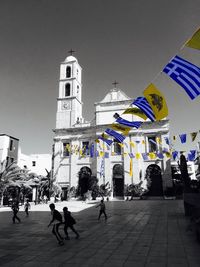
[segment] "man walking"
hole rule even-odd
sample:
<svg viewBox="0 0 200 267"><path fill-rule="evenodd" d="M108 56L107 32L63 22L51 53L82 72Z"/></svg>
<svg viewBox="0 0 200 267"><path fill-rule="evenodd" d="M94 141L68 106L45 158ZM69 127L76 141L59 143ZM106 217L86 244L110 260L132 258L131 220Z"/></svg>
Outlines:
<svg viewBox="0 0 200 267"><path fill-rule="evenodd" d="M96 206L96 208L100 207L98 219L99 221L101 216L103 213L105 217L105 222L107 220L106 207L103 199L102 199L99 205Z"/></svg>

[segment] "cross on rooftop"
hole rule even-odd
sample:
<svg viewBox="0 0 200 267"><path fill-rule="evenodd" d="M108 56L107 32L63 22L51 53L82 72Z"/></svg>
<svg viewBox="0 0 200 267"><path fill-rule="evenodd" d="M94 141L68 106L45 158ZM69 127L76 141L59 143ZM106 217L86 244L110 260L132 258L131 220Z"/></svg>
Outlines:
<svg viewBox="0 0 200 267"><path fill-rule="evenodd" d="M116 89L116 85L119 84L116 80L111 84L113 84Z"/></svg>
<svg viewBox="0 0 200 267"><path fill-rule="evenodd" d="M74 55L72 54L76 52L75 51L71 49L71 50L67 52L71 54L69 55Z"/></svg>

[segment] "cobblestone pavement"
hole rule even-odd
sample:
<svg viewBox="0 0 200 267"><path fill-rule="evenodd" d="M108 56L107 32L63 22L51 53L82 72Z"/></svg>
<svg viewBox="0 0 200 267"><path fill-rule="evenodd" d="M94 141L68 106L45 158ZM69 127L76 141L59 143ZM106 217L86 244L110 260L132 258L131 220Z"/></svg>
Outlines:
<svg viewBox="0 0 200 267"><path fill-rule="evenodd" d="M200 244L197 243L194 232L186 231L189 220L184 216L182 200L136 200L134 201L111 201L106 203L108 216L107 222L105 222L103 216L100 222L97 221L98 211L92 204L85 204L87 208L73 214L77 221L76 228L80 234L80 239L76 240L72 232L69 231L71 239L65 241L64 246L59 246L51 233L51 229L47 227L50 217L50 211L37 211L36 207L30 212L30 216L26 218L24 212L20 210L19 215L22 220L20 224L12 224L12 215L11 211L0 212L0 267L40 267L101 266L117 267L119 266L130 267L151 266L159 267L166 266L191 266L193 267L200 266ZM67 202L69 209L71 204ZM60 230L61 234L63 234L63 229ZM56 205L61 208L60 204ZM47 204L45 209L48 210Z"/></svg>

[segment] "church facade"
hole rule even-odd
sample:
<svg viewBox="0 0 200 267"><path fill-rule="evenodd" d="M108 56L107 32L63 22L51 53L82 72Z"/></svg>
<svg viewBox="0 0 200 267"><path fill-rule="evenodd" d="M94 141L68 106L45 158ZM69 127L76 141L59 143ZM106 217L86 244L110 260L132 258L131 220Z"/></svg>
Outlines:
<svg viewBox="0 0 200 267"><path fill-rule="evenodd" d="M123 115L126 120L133 121L144 121L142 125L139 129L131 128L122 145L113 138L109 137L114 142L109 146L101 140L95 142L98 138L116 119L112 116L116 113L121 115L132 103L133 99L128 97L121 89L114 88L109 91L102 101L95 103L94 119L90 122L85 121L82 115L83 104L82 101L82 86L82 69L77 60L74 56L68 56L60 66L59 93L57 100L57 105L56 124L53 149L53 175L58 185L62 188L63 194L72 187L78 185L78 173L82 167L87 167L91 169L92 175L97 177L99 185L109 183L113 197L124 197L124 185L136 184L142 181L145 183L145 176L148 170L151 172L151 179L152 195L159 196L163 194L163 190L172 186L170 159L163 151L167 151L169 148L166 140L169 136L169 121L166 119L156 122L146 121L135 115L129 114ZM91 146L94 153L91 154Z"/></svg>

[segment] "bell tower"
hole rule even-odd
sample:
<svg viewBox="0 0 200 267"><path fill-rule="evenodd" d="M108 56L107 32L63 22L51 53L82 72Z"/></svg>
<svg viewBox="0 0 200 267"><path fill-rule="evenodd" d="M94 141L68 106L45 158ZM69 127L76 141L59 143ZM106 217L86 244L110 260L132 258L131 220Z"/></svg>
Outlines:
<svg viewBox="0 0 200 267"><path fill-rule="evenodd" d="M72 54L74 51L70 50L71 55L69 56L61 63L60 68L59 91L59 96L57 99L57 108L56 125L56 129L69 128L73 127L76 123L82 121L82 104L83 106L82 99L82 69L77 60Z"/></svg>

